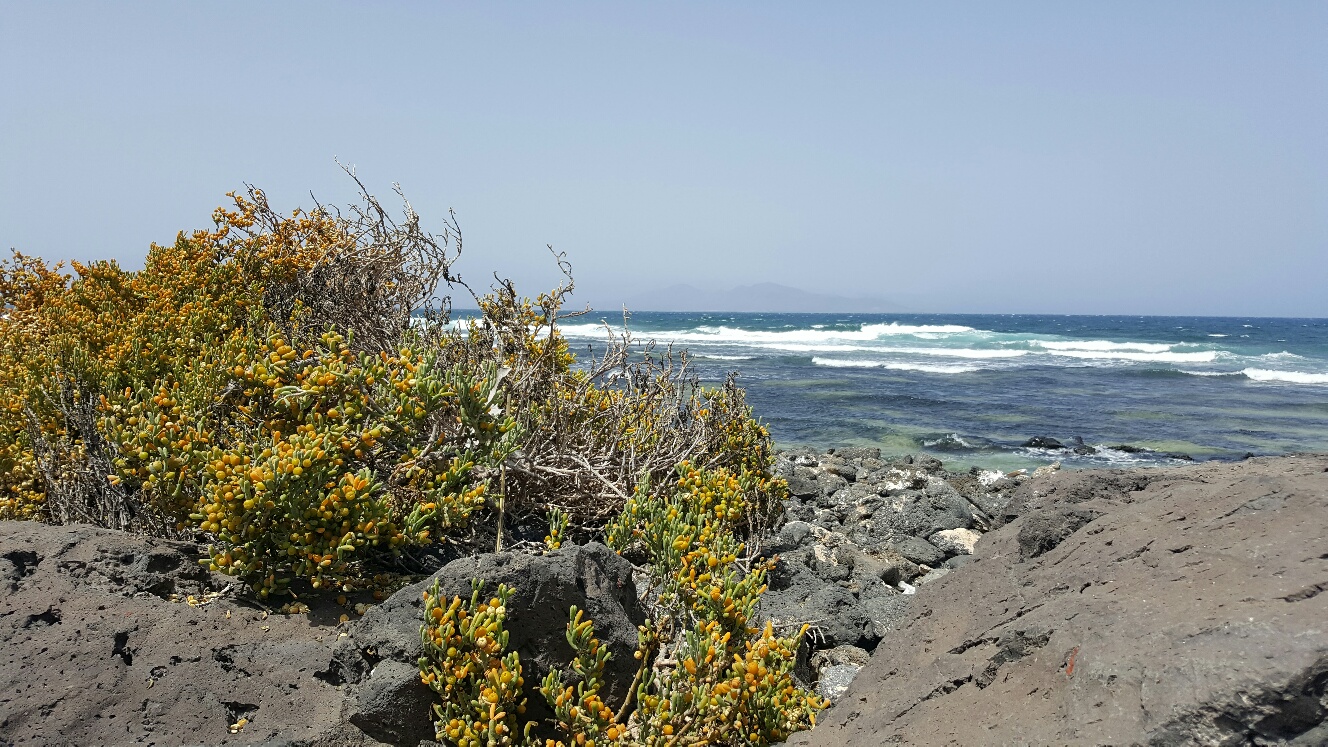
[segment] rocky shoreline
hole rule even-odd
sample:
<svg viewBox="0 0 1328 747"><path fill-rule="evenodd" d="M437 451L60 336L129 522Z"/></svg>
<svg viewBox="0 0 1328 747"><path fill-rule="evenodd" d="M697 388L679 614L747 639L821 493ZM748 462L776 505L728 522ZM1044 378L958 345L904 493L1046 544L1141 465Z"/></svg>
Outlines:
<svg viewBox="0 0 1328 747"><path fill-rule="evenodd" d="M1328 591L1328 457L1304 456L1165 469L950 473L933 457L882 459L877 449L779 453L776 468L793 493L763 553L778 557L760 613L782 628L812 627L797 675L835 703L817 728L790 741L802 744L918 743L1323 744L1328 674ZM0 526L0 744L117 744L416 745L430 737L429 692L418 681L422 581L367 609L324 598L300 615L270 614L240 596L231 579L206 572L196 562L200 547L91 528L3 521ZM596 542L541 556L506 552L452 561L434 576L449 593L467 593L472 576L514 585L511 644L529 665L528 683L571 656L561 638L568 604L588 609L616 659L628 662L642 612L630 564ZM630 664L606 677L611 693L631 679ZM1159 661L1158 677L1138 661Z"/></svg>
<svg viewBox="0 0 1328 747"><path fill-rule="evenodd" d="M927 586L818 726L789 740L800 745L919 744L1328 745L1328 496L1328 455L1305 455L1166 469L1065 471L1025 481L1008 493L1005 508L964 567Z"/></svg>
<svg viewBox="0 0 1328 747"><path fill-rule="evenodd" d="M801 670L807 681L816 683L819 694L834 701L839 696L882 639L907 616L910 600L924 587L967 563L981 534L1002 522L1002 511L1028 474L987 472L949 473L938 459L924 456L882 460L878 448L848 448L819 453L803 449L781 453L774 470L789 482L791 496L786 504L784 523L765 550L780 557L762 601L763 613L786 629L811 624L808 667Z"/></svg>

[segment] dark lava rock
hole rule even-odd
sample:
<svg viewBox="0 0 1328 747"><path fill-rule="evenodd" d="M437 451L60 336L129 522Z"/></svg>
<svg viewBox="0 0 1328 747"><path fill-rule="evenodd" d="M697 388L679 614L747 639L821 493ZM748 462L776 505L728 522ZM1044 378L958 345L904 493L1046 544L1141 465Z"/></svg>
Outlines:
<svg viewBox="0 0 1328 747"><path fill-rule="evenodd" d="M840 463L830 463L823 465L824 471L830 474L836 475L843 478L849 482L854 482L858 476L858 469L852 465Z"/></svg>
<svg viewBox="0 0 1328 747"><path fill-rule="evenodd" d="M1018 541L1021 558L1026 559L1036 558L1054 549L1072 534L1102 515L1100 511L1072 508L1068 509L1037 511L1025 517L1021 524L1018 534Z"/></svg>
<svg viewBox="0 0 1328 747"><path fill-rule="evenodd" d="M434 736L428 706L434 696L419 680L417 662L423 651L419 633L423 618L422 592L437 580L444 595L470 598L472 577L486 580L486 593L491 595L502 582L515 590L508 607L509 650L520 654L531 713L536 716L547 709L537 687L551 668L567 669L574 655L565 637L569 606L576 605L594 622L596 635L612 654L605 672L607 702L623 702L638 665L633 657L637 644L637 626L646 619L637 599L630 563L602 544L591 543L544 555L502 553L457 559L424 581L404 588L370 611L350 629L350 635L338 649L330 671L360 690L349 720L379 741L411 745Z"/></svg>
<svg viewBox="0 0 1328 747"><path fill-rule="evenodd" d="M1132 501L1135 494L1145 489L1155 481L1164 479L1182 481L1189 479L1183 471L1157 469L1140 469L1136 470L1061 470L1038 479L1025 480L1011 491L1004 506L994 517L994 526L999 526L1042 508L1061 507L1093 500Z"/></svg>
<svg viewBox="0 0 1328 747"><path fill-rule="evenodd" d="M854 581L862 591L861 595L871 592L876 583L895 588L902 581L908 581L920 574L920 570L914 562L891 550L866 551L852 545L836 549L837 556L846 558L852 564Z"/></svg>
<svg viewBox="0 0 1328 747"><path fill-rule="evenodd" d="M803 498L815 496L820 494L821 489L814 477L810 478L796 473L787 478L789 489L791 495L798 498Z"/></svg>
<svg viewBox="0 0 1328 747"><path fill-rule="evenodd" d="M783 557L768 578L769 590L762 596L759 615L764 619L769 619L782 631L796 631L804 622L812 627L811 640L807 642L812 649L829 648L840 645L852 645L868 649L873 648L879 639L871 620L851 592L836 584L826 582L804 564L793 559Z"/></svg>
<svg viewBox="0 0 1328 747"><path fill-rule="evenodd" d="M916 537L928 537L939 531L960 528L969 528L973 525L974 515L968 501L945 482L933 479L923 492L912 491L896 496L892 503L877 510L871 519L872 533L881 538L905 533Z"/></svg>
<svg viewBox="0 0 1328 747"><path fill-rule="evenodd" d="M835 455L849 462L866 460L868 459L879 460L881 455L880 449L876 447L848 447L835 450Z"/></svg>
<svg viewBox="0 0 1328 747"><path fill-rule="evenodd" d="M1328 571L1328 456L1300 456L1147 470L1138 490L1121 490L1132 473L1104 472L1030 479L1024 503L1042 511L1100 511L1099 517L1033 558L1020 557L1024 525L1046 521L1047 514L1029 514L987 535L977 547L977 560L911 596L907 618L891 631L835 707L821 716L814 730L794 736L788 743L819 745L908 744L1328 745Z"/></svg>
<svg viewBox="0 0 1328 747"><path fill-rule="evenodd" d="M1119 444L1117 445L1107 447L1114 450L1132 454L1150 451L1146 448L1125 444Z"/></svg>
<svg viewBox="0 0 1328 747"><path fill-rule="evenodd" d="M822 496L829 496L846 487L848 483L847 479L839 475L827 471L823 471L817 475L816 480Z"/></svg>
<svg viewBox="0 0 1328 747"><path fill-rule="evenodd" d="M974 561L974 557L970 555L958 555L945 561L944 567L952 569L957 569Z"/></svg>
<svg viewBox="0 0 1328 747"><path fill-rule="evenodd" d="M816 687L816 693L823 698L832 702L837 701L849 688L851 684L863 667L859 665L830 665L821 670Z"/></svg>
<svg viewBox="0 0 1328 747"><path fill-rule="evenodd" d="M833 648L819 651L811 656L811 665L813 670L819 672L825 667L830 666L843 665L864 666L869 662L870 652L854 646L838 646Z"/></svg>
<svg viewBox="0 0 1328 747"><path fill-rule="evenodd" d="M908 535L897 535L882 543L883 547L896 552L908 560L918 564L934 567L944 562L946 558L946 554L924 539Z"/></svg>
<svg viewBox="0 0 1328 747"><path fill-rule="evenodd" d="M777 534L769 543L767 549L771 553L786 553L811 544L815 540L811 524L800 520L792 520L785 523Z"/></svg>
<svg viewBox="0 0 1328 747"><path fill-rule="evenodd" d="M826 582L833 582L847 581L851 578L853 571L853 566L849 563L840 562L840 557L824 557L814 553L806 552L801 555L805 565L813 571L817 577Z"/></svg>
<svg viewBox="0 0 1328 747"><path fill-rule="evenodd" d="M876 636L884 639L894 630L907 621L910 603L917 598L917 594L903 594L896 591L876 595L861 601L861 607L872 622ZM886 639L882 645L894 645Z"/></svg>
<svg viewBox="0 0 1328 747"><path fill-rule="evenodd" d="M914 459L912 463L916 467L929 474L937 475L944 472L943 464L940 459L927 455L923 455Z"/></svg>
<svg viewBox="0 0 1328 747"><path fill-rule="evenodd" d="M307 615L272 615L232 600L232 579L208 572L198 563L203 547L81 525L54 526L30 522L0 522L0 735L0 744L118 745L125 744L301 744L319 747L378 744L341 717L346 697L340 688L317 675L331 658L338 635L337 616L345 609L331 602ZM250 720L236 735L229 729L241 716Z"/></svg>
<svg viewBox="0 0 1328 747"><path fill-rule="evenodd" d="M1052 450L1063 450L1066 448L1063 443L1054 438L1042 436L1031 437L1020 446L1027 448L1034 448Z"/></svg>

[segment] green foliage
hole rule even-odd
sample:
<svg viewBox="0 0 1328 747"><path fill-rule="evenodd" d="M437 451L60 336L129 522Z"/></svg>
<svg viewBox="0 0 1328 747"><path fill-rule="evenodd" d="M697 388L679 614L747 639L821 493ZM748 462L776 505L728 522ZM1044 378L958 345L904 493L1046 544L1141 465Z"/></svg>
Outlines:
<svg viewBox="0 0 1328 747"><path fill-rule="evenodd" d="M441 703L434 706L437 738L462 746L529 744L533 721L518 727L519 716L525 712L524 681L518 653L505 653L509 635L504 626L506 607L513 590L501 584L494 598L482 599L483 582L475 579L468 604L456 596L449 601L441 594L437 580L424 594L426 623L420 630L425 654L419 661L422 681L440 696Z"/></svg>
<svg viewBox="0 0 1328 747"><path fill-rule="evenodd" d="M593 622L584 618L583 612L573 605L570 610L570 619L565 636L575 655L571 665L572 672L581 678L575 686L564 686L562 671L552 670L546 677L539 690L553 709L561 733L566 734L575 743L611 744L628 735L628 728L620 722L624 713L615 714L599 694L604 685L603 672L611 654L594 636ZM641 646L636 657L643 660L652 639L649 625L642 627L639 632ZM556 739L553 744L563 744Z"/></svg>
<svg viewBox="0 0 1328 747"><path fill-rule="evenodd" d="M575 654L571 668L580 680L567 686L560 671L550 672L540 690L557 717L558 736L547 745L743 745L766 745L783 741L793 732L809 727L825 703L795 683L792 673L804 628L791 636L778 636L770 624L755 628L750 622L765 586L766 564L749 566L740 559L745 548L735 534L754 494L759 494L765 478L748 474L737 477L726 469L705 470L683 463L668 490L652 492L644 482L608 529L610 542L619 551L643 554L657 595L652 622L640 629L637 658L642 664L629 701L614 711L601 695L609 652L594 636L593 623L573 606L566 636ZM500 681L505 672L521 671L514 653L498 659L501 649L490 651L487 661L467 658L466 648L434 645L420 664L425 683L437 682L437 673L465 671L471 662L482 668L484 682ZM466 712L476 719L474 708L467 712L447 709L447 721L437 724L440 738L479 733L480 724L466 721ZM425 612L436 618L449 616L462 603L456 598L448 612ZM426 638L434 625L426 616Z"/></svg>
<svg viewBox="0 0 1328 747"><path fill-rule="evenodd" d="M560 549L566 532L568 521L567 515L561 510L555 507L548 514L549 533L545 538L546 550L553 551Z"/></svg>
<svg viewBox="0 0 1328 747"><path fill-rule="evenodd" d="M84 523L161 535L197 537L211 544L208 566L244 578L261 597L284 592L298 579L322 588L352 589L374 575L374 566L421 545L454 540L491 548L494 527L501 547L504 515L545 515L550 521L549 547L595 533L623 507L640 475L661 486L679 462L727 470L747 481L742 505L730 507L744 532L756 531L783 492L782 481L769 477L770 440L731 379L723 387L702 387L682 359L614 337L602 358L577 363L558 327L571 282L531 301L506 284L475 298L482 316L453 326L445 314L411 322L441 281L459 283L448 271L461 239L450 222L441 240L423 232L412 210L398 226L371 196L345 212L275 212L256 189L213 214L213 227L149 249L143 270L131 272L109 263L72 264L72 273L17 253L0 272L0 517ZM497 512L496 522L474 522L476 512Z"/></svg>
<svg viewBox="0 0 1328 747"><path fill-rule="evenodd" d="M766 494L768 478L746 472L736 475L725 469L707 470L685 463L678 467L675 483L667 494L651 493L644 483L607 530L610 544L621 552L643 551L657 595L656 624L661 644L678 666L668 670L647 672L638 692L639 741L658 744L686 729L688 743L761 745L782 741L790 734L809 725L824 704L814 695L796 686L791 675L803 629L791 636L778 636L768 623L763 629L751 625L760 596L765 590L766 563L740 560L745 548L734 532Z"/></svg>

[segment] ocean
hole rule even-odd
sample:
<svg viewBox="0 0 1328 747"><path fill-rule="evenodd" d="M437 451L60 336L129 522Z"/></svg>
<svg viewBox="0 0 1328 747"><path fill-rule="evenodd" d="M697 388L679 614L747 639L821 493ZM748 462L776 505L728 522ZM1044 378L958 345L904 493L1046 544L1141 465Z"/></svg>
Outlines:
<svg viewBox="0 0 1328 747"><path fill-rule="evenodd" d="M636 312L628 325L635 338L688 351L702 380L716 382L736 371L757 417L767 424L779 447L877 446L887 455L927 453L941 458L949 468L1018 469L1060 461L1066 468L1181 464L1180 454L1198 461L1328 450L1328 319L1096 316L881 314L788 314ZM603 346L605 323L621 329L622 316L597 312L569 320L561 328L576 352L583 355ZM1022 446L1037 435L1092 447L1077 454Z"/></svg>

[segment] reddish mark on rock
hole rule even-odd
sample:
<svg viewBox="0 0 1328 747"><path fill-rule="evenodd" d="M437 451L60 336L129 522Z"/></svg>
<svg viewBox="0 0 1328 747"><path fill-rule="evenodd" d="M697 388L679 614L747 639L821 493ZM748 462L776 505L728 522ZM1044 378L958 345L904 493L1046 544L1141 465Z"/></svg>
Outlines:
<svg viewBox="0 0 1328 747"><path fill-rule="evenodd" d="M1066 671L1067 676L1072 676L1074 671L1076 659L1079 649L1079 647L1075 647L1069 654L1067 658Z"/></svg>

